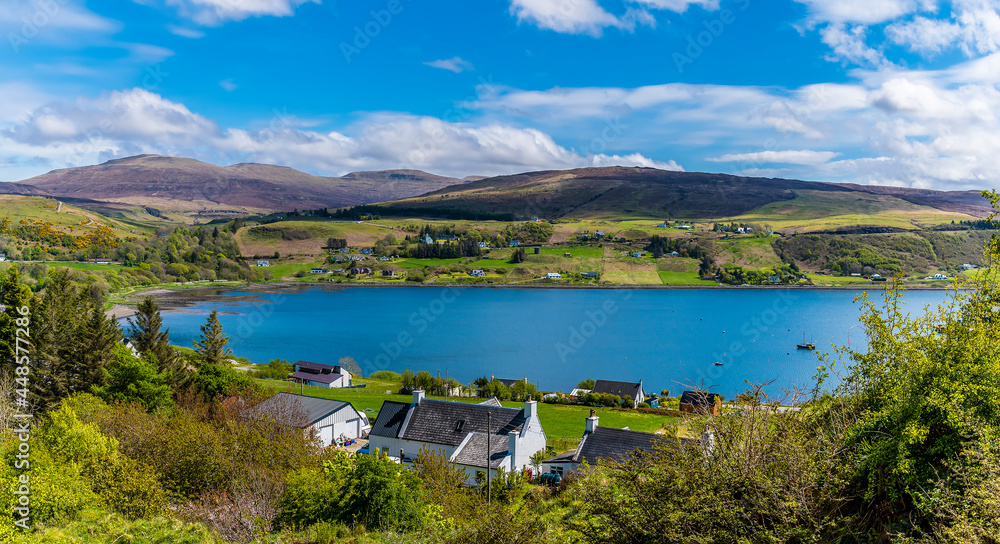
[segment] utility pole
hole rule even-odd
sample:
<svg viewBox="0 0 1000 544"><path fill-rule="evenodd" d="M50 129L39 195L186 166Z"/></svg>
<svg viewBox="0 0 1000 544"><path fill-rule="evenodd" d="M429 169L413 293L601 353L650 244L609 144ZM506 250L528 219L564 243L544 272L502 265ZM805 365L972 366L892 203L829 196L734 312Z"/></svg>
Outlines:
<svg viewBox="0 0 1000 544"><path fill-rule="evenodd" d="M486 466L487 472L487 489L488 507L491 503L491 475L490 471L491 451L491 430L492 414L489 410L488 413L487 440Z"/></svg>

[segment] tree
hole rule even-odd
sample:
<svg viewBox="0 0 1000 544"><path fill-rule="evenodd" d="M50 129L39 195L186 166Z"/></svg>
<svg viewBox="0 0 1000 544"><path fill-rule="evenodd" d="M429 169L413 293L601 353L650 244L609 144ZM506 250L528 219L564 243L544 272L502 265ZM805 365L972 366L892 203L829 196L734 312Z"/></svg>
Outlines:
<svg viewBox="0 0 1000 544"><path fill-rule="evenodd" d="M130 326L129 335L137 350L142 354L152 353L155 357L161 371L167 371L173 373L179 370L180 361L174 350L169 344L169 329L161 330L162 322L158 304L152 297L147 297L138 305L136 314L127 320Z"/></svg>
<svg viewBox="0 0 1000 544"><path fill-rule="evenodd" d="M596 380L591 378L592 379L586 379L581 381L577 384L577 388L579 389L592 390L596 384Z"/></svg>
<svg viewBox="0 0 1000 544"><path fill-rule="evenodd" d="M522 248L517 248L513 253L510 262L517 264L523 263L526 258L526 251Z"/></svg>
<svg viewBox="0 0 1000 544"><path fill-rule="evenodd" d="M228 348L228 337L223 334L222 326L218 318L218 314L217 310L213 310L207 319L206 323L200 327L202 334L200 340L195 340L194 344L200 364L220 365L226 363L233 355L232 351Z"/></svg>
<svg viewBox="0 0 1000 544"><path fill-rule="evenodd" d="M166 383L167 373L158 371L153 355L148 354L142 358L136 358L125 346L118 344L114 349L114 361L102 370L106 386L93 386L93 393L106 402L135 402L141 404L147 411L152 412L158 408L171 406L172 389Z"/></svg>
<svg viewBox="0 0 1000 544"><path fill-rule="evenodd" d="M0 370L7 370L12 372L15 366L16 346L16 336L18 327L18 319L22 319L24 324L23 317L18 310L30 304L30 290L20 282L19 269L13 265L0 283L0 299L5 307L4 311L0 315ZM28 327L19 328L30 328L30 322Z"/></svg>
<svg viewBox="0 0 1000 544"><path fill-rule="evenodd" d="M246 374L220 364L203 363L198 369L192 380L195 388L207 401L223 395L233 394L240 390L253 389L255 384Z"/></svg>

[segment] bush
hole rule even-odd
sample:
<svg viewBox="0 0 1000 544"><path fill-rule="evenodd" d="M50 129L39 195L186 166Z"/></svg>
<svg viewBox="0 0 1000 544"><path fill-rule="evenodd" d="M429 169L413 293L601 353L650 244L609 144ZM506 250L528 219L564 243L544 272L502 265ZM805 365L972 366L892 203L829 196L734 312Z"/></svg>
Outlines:
<svg viewBox="0 0 1000 544"><path fill-rule="evenodd" d="M401 374L392 371L384 370L373 372L369 377L375 379L391 381L400 381L402 377Z"/></svg>
<svg viewBox="0 0 1000 544"><path fill-rule="evenodd" d="M166 496L159 483L156 472L148 465L123 457L119 457L110 462L96 466L91 471L90 479L93 490L99 495L107 506L131 520L151 517L160 511L166 500Z"/></svg>

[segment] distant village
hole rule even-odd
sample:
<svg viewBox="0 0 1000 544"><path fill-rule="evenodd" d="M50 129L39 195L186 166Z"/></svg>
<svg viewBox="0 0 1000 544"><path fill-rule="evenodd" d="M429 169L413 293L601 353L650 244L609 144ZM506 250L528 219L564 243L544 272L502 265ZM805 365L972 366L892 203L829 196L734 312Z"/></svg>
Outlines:
<svg viewBox="0 0 1000 544"><path fill-rule="evenodd" d="M481 387L475 390L447 385L445 391L448 396L466 396L466 401L429 399L424 389L412 389L410 402L384 401L379 411L371 417L347 401L315 397L289 391L276 394L254 408L262 414L296 414L294 425L315 436L323 447L343 448L360 455L380 455L411 468L420 451L436 450L465 472L468 485L474 485L488 475L496 478L501 473L522 473L530 479L542 477L542 482L558 483L565 474L602 460L622 461L635 452L651 451L663 435L600 425L596 410L592 409L583 422L584 430L575 449L549 455L545 431L538 415L539 400L528 394L520 407L505 407L497 397L489 395L493 386L516 390L536 390L526 379L491 378L477 382ZM662 397L645 391L642 381L638 383L597 379L586 381L590 388L575 387L568 393L549 393L542 396L542 402L657 411ZM354 383L354 375L344 366L298 360L287 380L302 387L347 388L366 387ZM722 396L704 391L686 391L680 396L677 410L662 410L689 415L720 414ZM681 438L682 443L689 440L711 441L710 434L695 438ZM468 396L489 397L477 402L468 402Z"/></svg>

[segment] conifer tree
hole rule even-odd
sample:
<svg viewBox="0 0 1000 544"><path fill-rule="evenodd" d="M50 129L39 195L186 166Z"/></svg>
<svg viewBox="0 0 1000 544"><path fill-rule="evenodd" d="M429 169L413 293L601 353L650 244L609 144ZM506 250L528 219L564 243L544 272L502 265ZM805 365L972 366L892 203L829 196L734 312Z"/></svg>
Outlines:
<svg viewBox="0 0 1000 544"><path fill-rule="evenodd" d="M209 316L205 324L201 326L202 335L200 340L195 340L194 343L200 364L207 364L220 365L233 356L232 352L228 347L228 337L223 334L222 326L218 318L218 312L214 309Z"/></svg>
<svg viewBox="0 0 1000 544"><path fill-rule="evenodd" d="M17 319L22 317L17 310L25 306L30 306L31 298L30 290L25 286L21 284L18 268L14 265L0 283L0 300L6 309L0 314L0 371L7 370L12 370L15 365L16 345Z"/></svg>
<svg viewBox="0 0 1000 544"><path fill-rule="evenodd" d="M169 372L176 376L179 370L179 359L173 349L169 344L169 329L162 329L162 320L158 305L152 297L147 297L137 306L137 314L128 320L130 326L129 335L137 350L143 355L151 354L156 358L160 372Z"/></svg>

